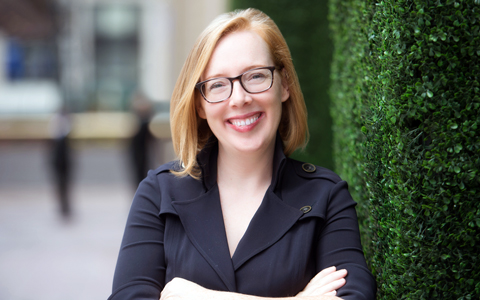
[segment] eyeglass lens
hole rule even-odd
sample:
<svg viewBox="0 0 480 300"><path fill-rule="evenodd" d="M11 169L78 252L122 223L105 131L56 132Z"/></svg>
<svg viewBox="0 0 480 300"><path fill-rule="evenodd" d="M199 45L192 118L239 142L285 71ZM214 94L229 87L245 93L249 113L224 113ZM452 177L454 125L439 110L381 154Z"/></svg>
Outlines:
<svg viewBox="0 0 480 300"><path fill-rule="evenodd" d="M241 76L240 80L243 87L247 92L252 93L258 93L269 89L272 83L272 71L269 69L255 69L246 72ZM208 81L203 84L202 89L203 94L208 101L213 102L218 102L226 99L230 97L233 86L233 80L226 78L218 78L213 80Z"/></svg>

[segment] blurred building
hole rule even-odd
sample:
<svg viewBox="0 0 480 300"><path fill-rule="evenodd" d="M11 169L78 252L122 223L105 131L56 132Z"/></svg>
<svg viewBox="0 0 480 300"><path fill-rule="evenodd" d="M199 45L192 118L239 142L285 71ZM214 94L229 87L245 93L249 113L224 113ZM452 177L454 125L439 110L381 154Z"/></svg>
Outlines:
<svg viewBox="0 0 480 300"><path fill-rule="evenodd" d="M152 102L156 115L152 128L157 138L169 138L168 117L168 105L174 84L186 57L197 36L213 18L227 9L227 0L0 0L0 139L49 139L48 121L54 113L63 108L73 114L72 138L128 138L135 130L134 118L129 112L132 96L139 92Z"/></svg>
<svg viewBox="0 0 480 300"><path fill-rule="evenodd" d="M227 8L223 0L0 0L0 286L0 299L106 299L110 292L111 282L129 204L134 193L128 178L136 173L128 165L129 142L135 141L137 129L144 125L137 120L146 115L149 119L152 106L154 117L150 124L156 137L156 164L172 158L168 114L168 103L174 84L186 57L200 31L217 15ZM59 209L67 216L71 210L73 218L66 222L56 222ZM70 154L64 151L72 144L70 173L69 169ZM54 164L57 176L49 174Z"/></svg>

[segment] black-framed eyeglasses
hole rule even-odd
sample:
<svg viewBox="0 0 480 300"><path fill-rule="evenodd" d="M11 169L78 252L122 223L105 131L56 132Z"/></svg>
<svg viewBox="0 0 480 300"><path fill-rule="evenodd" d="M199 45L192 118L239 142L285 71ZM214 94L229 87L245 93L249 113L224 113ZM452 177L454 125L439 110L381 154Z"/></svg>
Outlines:
<svg viewBox="0 0 480 300"><path fill-rule="evenodd" d="M198 83L194 86L198 89L205 100L210 103L218 103L227 100L232 95L233 87L233 81L238 79L244 90L252 94L260 93L269 90L273 84L275 66L269 66L267 67L260 67L249 70L235 77L224 77L214 78Z"/></svg>

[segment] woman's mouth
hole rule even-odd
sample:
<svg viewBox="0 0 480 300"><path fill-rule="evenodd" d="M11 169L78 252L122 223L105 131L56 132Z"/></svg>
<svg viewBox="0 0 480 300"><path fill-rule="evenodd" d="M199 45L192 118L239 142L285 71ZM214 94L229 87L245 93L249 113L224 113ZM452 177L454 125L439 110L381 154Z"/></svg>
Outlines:
<svg viewBox="0 0 480 300"><path fill-rule="evenodd" d="M261 114L258 114L254 116L249 118L243 119L238 119L230 120L231 123L236 126L244 126L252 124L257 121L260 115Z"/></svg>
<svg viewBox="0 0 480 300"><path fill-rule="evenodd" d="M248 117L240 118L229 119L227 122L229 124L236 130L239 131L248 131L254 128L258 122L258 120L262 117L263 113L259 112L249 116Z"/></svg>

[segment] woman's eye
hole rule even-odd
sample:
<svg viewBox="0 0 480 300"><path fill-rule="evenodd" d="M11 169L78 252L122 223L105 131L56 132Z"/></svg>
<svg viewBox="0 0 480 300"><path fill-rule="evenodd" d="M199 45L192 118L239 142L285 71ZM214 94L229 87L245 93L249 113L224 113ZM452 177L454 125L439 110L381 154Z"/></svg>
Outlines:
<svg viewBox="0 0 480 300"><path fill-rule="evenodd" d="M247 76L247 81L261 81L265 79L266 77L266 75L262 73L252 73L254 74L249 74L248 78Z"/></svg>
<svg viewBox="0 0 480 300"><path fill-rule="evenodd" d="M225 87L225 83L223 82L213 82L208 85L208 90L211 91L217 89L219 89Z"/></svg>

